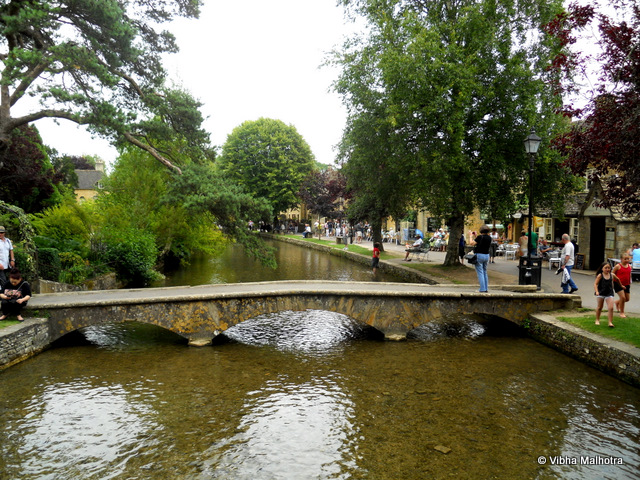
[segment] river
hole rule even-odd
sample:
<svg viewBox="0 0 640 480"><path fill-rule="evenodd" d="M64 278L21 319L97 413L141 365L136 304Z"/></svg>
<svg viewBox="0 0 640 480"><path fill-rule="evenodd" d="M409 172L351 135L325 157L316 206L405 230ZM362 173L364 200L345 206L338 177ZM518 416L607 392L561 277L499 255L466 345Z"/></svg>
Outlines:
<svg viewBox="0 0 640 480"><path fill-rule="evenodd" d="M189 348L181 338L154 327L131 323L84 330L86 341L59 346L0 373L0 478L13 480L126 479L248 479L424 479L428 478L487 479L633 479L640 470L640 391L522 336L519 331L502 320L458 317L422 327L406 343L383 342L371 330L338 313L306 311L261 316L227 330L226 342L205 348ZM323 254L318 258L289 268L301 272L326 262Z"/></svg>

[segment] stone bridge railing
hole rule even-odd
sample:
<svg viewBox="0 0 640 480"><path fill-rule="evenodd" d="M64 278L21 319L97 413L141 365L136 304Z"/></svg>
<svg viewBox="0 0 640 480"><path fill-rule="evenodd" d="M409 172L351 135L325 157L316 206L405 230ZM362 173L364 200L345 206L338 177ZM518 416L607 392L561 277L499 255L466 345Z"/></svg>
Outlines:
<svg viewBox="0 0 640 480"><path fill-rule="evenodd" d="M488 293L473 292L469 288L441 285L306 281L294 282L275 282L152 289L125 290L39 295L31 301L28 308L46 311L49 324L51 342L79 328L109 323L132 321L157 325L172 331L188 339L192 345L207 345L219 334L232 326L259 315L290 310L299 311L310 309L324 310L341 313L371 326L382 332L389 339L404 339L409 331L427 322L454 314L480 314L497 316L522 325L532 313L575 308L582 304L578 295L549 294L528 292L520 293L501 290Z"/></svg>

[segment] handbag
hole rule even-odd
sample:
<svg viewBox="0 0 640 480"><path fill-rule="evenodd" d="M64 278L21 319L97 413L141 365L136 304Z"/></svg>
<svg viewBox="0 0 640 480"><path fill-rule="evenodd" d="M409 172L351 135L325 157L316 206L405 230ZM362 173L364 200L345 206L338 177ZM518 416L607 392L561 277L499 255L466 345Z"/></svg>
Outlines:
<svg viewBox="0 0 640 480"><path fill-rule="evenodd" d="M469 264L473 264L473 265L477 264L477 254L475 253L469 253L465 255L464 258Z"/></svg>

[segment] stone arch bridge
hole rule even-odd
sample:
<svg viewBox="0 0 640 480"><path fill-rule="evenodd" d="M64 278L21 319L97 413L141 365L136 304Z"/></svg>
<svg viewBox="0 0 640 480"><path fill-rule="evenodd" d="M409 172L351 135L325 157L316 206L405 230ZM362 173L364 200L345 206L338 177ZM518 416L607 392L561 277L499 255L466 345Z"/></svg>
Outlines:
<svg viewBox="0 0 640 480"><path fill-rule="evenodd" d="M51 342L80 328L108 323L134 321L160 326L183 336L193 345L209 345L218 334L239 323L262 314L291 310L296 311L315 309L341 313L371 326L382 332L387 339L403 340L409 331L427 322L454 314L480 314L497 316L521 325L531 313L564 309L571 310L581 305L580 296L573 295L535 293L535 288L511 287L523 291L495 290L489 293L474 292L471 288L451 285L436 285L362 282L283 281L271 282L146 289L113 290L36 295L26 308L47 314Z"/></svg>

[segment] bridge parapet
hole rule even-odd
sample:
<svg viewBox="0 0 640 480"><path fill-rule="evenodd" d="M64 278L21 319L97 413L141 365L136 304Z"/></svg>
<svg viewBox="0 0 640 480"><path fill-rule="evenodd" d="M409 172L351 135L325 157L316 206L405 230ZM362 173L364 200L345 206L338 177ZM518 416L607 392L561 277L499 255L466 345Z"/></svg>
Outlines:
<svg viewBox="0 0 640 480"><path fill-rule="evenodd" d="M28 308L48 311L51 341L80 328L108 323L132 321L157 325L172 331L188 339L194 345L208 344L216 336L232 326L259 315L291 310L300 311L309 309L324 310L341 313L378 329L389 339L403 339L409 331L427 322L454 314L481 314L498 316L520 325L533 313L575 309L581 305L581 298L576 295L499 291L488 293L473 292L470 288L450 285L437 285L355 282L286 281L153 289L143 289L37 295L30 302Z"/></svg>

